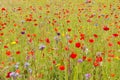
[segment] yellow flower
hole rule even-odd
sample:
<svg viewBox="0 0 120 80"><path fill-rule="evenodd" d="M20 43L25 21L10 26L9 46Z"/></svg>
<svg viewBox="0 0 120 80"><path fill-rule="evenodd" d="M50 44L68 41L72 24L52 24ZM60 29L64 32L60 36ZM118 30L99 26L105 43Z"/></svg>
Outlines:
<svg viewBox="0 0 120 80"><path fill-rule="evenodd" d="M117 55L115 58L115 59L120 60L120 59Z"/></svg>
<svg viewBox="0 0 120 80"><path fill-rule="evenodd" d="M60 66L60 64L56 64L56 66Z"/></svg>
<svg viewBox="0 0 120 80"><path fill-rule="evenodd" d="M11 42L12 45L16 44L16 42Z"/></svg>
<svg viewBox="0 0 120 80"><path fill-rule="evenodd" d="M65 35L63 32L62 34L63 38Z"/></svg>
<svg viewBox="0 0 120 80"><path fill-rule="evenodd" d="M50 34L50 32L46 32L49 34Z"/></svg>

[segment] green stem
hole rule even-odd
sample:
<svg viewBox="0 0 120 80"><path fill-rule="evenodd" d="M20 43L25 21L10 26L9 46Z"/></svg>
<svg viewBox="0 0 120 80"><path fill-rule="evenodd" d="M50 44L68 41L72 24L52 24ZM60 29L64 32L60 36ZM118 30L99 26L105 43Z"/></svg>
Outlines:
<svg viewBox="0 0 120 80"><path fill-rule="evenodd" d="M69 62L65 61L65 80L68 80L68 63Z"/></svg>

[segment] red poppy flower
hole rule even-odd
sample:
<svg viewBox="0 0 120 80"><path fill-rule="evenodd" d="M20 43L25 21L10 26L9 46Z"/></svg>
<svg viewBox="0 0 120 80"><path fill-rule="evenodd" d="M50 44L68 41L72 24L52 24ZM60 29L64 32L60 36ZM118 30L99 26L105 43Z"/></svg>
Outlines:
<svg viewBox="0 0 120 80"><path fill-rule="evenodd" d="M102 62L103 58L101 57L96 57L96 62L99 62L97 63Z"/></svg>
<svg viewBox="0 0 120 80"><path fill-rule="evenodd" d="M38 36L34 33L34 34L31 35L34 37Z"/></svg>
<svg viewBox="0 0 120 80"><path fill-rule="evenodd" d="M117 44L120 45L120 41L118 41Z"/></svg>
<svg viewBox="0 0 120 80"><path fill-rule="evenodd" d="M94 39L89 39L89 42L92 43L94 42Z"/></svg>
<svg viewBox="0 0 120 80"><path fill-rule="evenodd" d="M67 52L69 49L69 47L67 46L64 48Z"/></svg>
<svg viewBox="0 0 120 80"><path fill-rule="evenodd" d="M56 64L56 62L57 61L53 60L53 64Z"/></svg>
<svg viewBox="0 0 120 80"><path fill-rule="evenodd" d="M104 25L103 30L108 31L109 29L109 27L105 26Z"/></svg>
<svg viewBox="0 0 120 80"><path fill-rule="evenodd" d="M85 34L81 33L80 35L81 37L85 37Z"/></svg>
<svg viewBox="0 0 120 80"><path fill-rule="evenodd" d="M115 77L115 74L113 73L109 75L112 77Z"/></svg>
<svg viewBox="0 0 120 80"><path fill-rule="evenodd" d="M18 26L16 25L18 24L14 24L14 27Z"/></svg>
<svg viewBox="0 0 120 80"><path fill-rule="evenodd" d="M108 18L109 16L110 15L106 15L105 18Z"/></svg>
<svg viewBox="0 0 120 80"><path fill-rule="evenodd" d="M114 45L112 43L108 43L108 47L109 45L110 47Z"/></svg>
<svg viewBox="0 0 120 80"><path fill-rule="evenodd" d="M23 28L21 29L25 31L26 29L27 28Z"/></svg>
<svg viewBox="0 0 120 80"><path fill-rule="evenodd" d="M76 42L78 43L75 43L75 47L80 48L81 45L80 42Z"/></svg>
<svg viewBox="0 0 120 80"><path fill-rule="evenodd" d="M92 61L92 58L87 58L87 61L90 62Z"/></svg>
<svg viewBox="0 0 120 80"><path fill-rule="evenodd" d="M50 42L49 38L46 38L46 42L49 43L50 43Z"/></svg>
<svg viewBox="0 0 120 80"><path fill-rule="evenodd" d="M101 16L98 16L99 19Z"/></svg>
<svg viewBox="0 0 120 80"><path fill-rule="evenodd" d="M7 44L6 46L5 44L4 48L8 48Z"/></svg>
<svg viewBox="0 0 120 80"><path fill-rule="evenodd" d="M37 22L36 24L35 22L34 26L38 26Z"/></svg>
<svg viewBox="0 0 120 80"><path fill-rule="evenodd" d="M11 56L11 51L7 50L6 53L7 56Z"/></svg>
<svg viewBox="0 0 120 80"><path fill-rule="evenodd" d="M70 20L65 21L68 23L70 23Z"/></svg>
<svg viewBox="0 0 120 80"><path fill-rule="evenodd" d="M116 55L110 53L109 52L108 57L110 57L114 58L115 56Z"/></svg>
<svg viewBox="0 0 120 80"><path fill-rule="evenodd" d="M34 55L34 51L31 51L27 53L30 55Z"/></svg>
<svg viewBox="0 0 120 80"><path fill-rule="evenodd" d="M115 37L118 37L120 35L116 34L111 34Z"/></svg>
<svg viewBox="0 0 120 80"><path fill-rule="evenodd" d="M58 29L56 28L53 29L57 32L58 32Z"/></svg>
<svg viewBox="0 0 120 80"><path fill-rule="evenodd" d="M4 34L5 33L0 33L0 36L3 36Z"/></svg>
<svg viewBox="0 0 120 80"><path fill-rule="evenodd" d="M73 60L74 59L77 57L77 54L73 52L72 52L70 56Z"/></svg>
<svg viewBox="0 0 120 80"><path fill-rule="evenodd" d="M85 38L85 34L81 33L80 36L80 40L84 40Z"/></svg>
<svg viewBox="0 0 120 80"><path fill-rule="evenodd" d="M28 34L27 33L27 37L30 37L32 35Z"/></svg>
<svg viewBox="0 0 120 80"><path fill-rule="evenodd" d="M63 65L59 66L59 70L63 71L64 69L65 71L65 67L66 66Z"/></svg>
<svg viewBox="0 0 120 80"><path fill-rule="evenodd" d="M95 15L90 15L89 19L90 18L93 18L94 16Z"/></svg>
<svg viewBox="0 0 120 80"><path fill-rule="evenodd" d="M4 11L7 9L3 8L0 10Z"/></svg>
<svg viewBox="0 0 120 80"><path fill-rule="evenodd" d="M99 65L99 63L95 61L94 63L94 67L100 66Z"/></svg>
<svg viewBox="0 0 120 80"><path fill-rule="evenodd" d="M67 41L70 43L71 43L74 41L72 40Z"/></svg>
<svg viewBox="0 0 120 80"><path fill-rule="evenodd" d="M32 18L27 18L26 21L28 22L32 21Z"/></svg>
<svg viewBox="0 0 120 80"><path fill-rule="evenodd" d="M83 60L87 60L85 59L88 57L84 56L82 58Z"/></svg>
<svg viewBox="0 0 120 80"><path fill-rule="evenodd" d="M20 54L20 51L16 51L16 54Z"/></svg>
<svg viewBox="0 0 120 80"><path fill-rule="evenodd" d="M92 35L96 38L99 36L96 34Z"/></svg>
<svg viewBox="0 0 120 80"><path fill-rule="evenodd" d="M71 28L66 29L68 30L69 33L71 30Z"/></svg>
<svg viewBox="0 0 120 80"><path fill-rule="evenodd" d="M10 73L12 72L8 72L6 78L10 78Z"/></svg>

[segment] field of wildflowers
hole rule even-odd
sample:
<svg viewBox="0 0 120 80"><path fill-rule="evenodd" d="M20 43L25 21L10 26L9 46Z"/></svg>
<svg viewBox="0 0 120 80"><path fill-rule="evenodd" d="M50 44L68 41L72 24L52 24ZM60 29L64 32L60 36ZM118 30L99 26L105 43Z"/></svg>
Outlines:
<svg viewBox="0 0 120 80"><path fill-rule="evenodd" d="M120 80L120 70L119 72L120 66L120 0L0 0L0 80Z"/></svg>

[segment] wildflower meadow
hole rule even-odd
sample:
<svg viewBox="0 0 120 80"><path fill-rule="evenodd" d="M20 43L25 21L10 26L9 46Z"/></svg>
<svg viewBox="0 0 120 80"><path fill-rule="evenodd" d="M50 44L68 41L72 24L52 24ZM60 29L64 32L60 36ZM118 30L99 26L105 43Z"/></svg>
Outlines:
<svg viewBox="0 0 120 80"><path fill-rule="evenodd" d="M0 80L120 80L120 0L0 0Z"/></svg>

